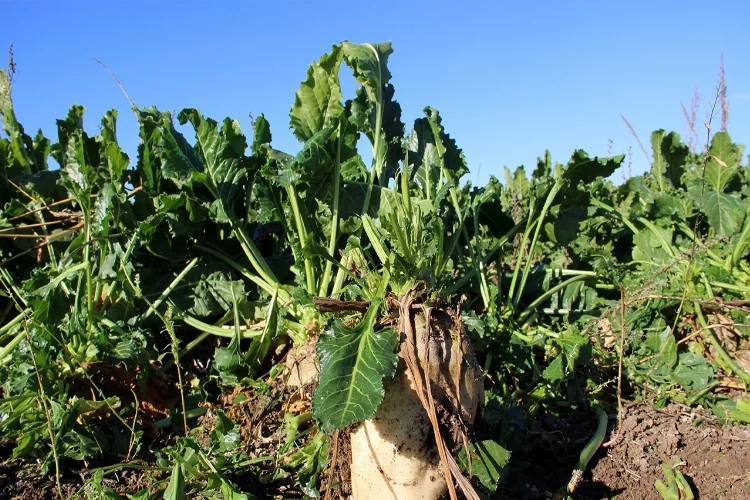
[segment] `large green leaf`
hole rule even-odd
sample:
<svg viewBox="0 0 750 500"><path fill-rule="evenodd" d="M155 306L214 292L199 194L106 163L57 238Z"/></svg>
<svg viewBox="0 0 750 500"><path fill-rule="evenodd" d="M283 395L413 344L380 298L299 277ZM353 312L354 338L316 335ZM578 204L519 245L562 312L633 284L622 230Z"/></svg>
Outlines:
<svg viewBox="0 0 750 500"><path fill-rule="evenodd" d="M656 181L660 191L664 192L668 187L679 187L681 184L681 177L685 170L685 163L686 159L689 154L689 148L681 142L679 134L672 132L666 134L663 128L653 132L651 136L653 155L653 160L651 172L652 176Z"/></svg>
<svg viewBox="0 0 750 500"><path fill-rule="evenodd" d="M365 88L370 102L378 102L382 96L383 87L390 81L391 74L387 66L388 56L393 53L391 42L372 44L354 44L345 40L341 45L346 62L352 69L357 82Z"/></svg>
<svg viewBox="0 0 750 500"><path fill-rule="evenodd" d="M421 188L425 197L431 199L435 197L440 186L439 182L443 174L447 176L451 182L456 183L468 170L462 150L458 148L454 140L445 131L438 111L427 106L423 111L426 117L415 120L413 130L407 139L407 147L409 151L409 163L413 165L412 176L417 182Z"/></svg>
<svg viewBox="0 0 750 500"><path fill-rule="evenodd" d="M9 147L6 154L6 158L0 158L0 166L7 160L11 170L3 174L14 176L22 174L30 174L40 170L34 165L33 158L33 140L25 133L21 124L17 121L11 98L11 86L10 75L4 70L0 70L0 115L2 115L3 127L9 138Z"/></svg>
<svg viewBox="0 0 750 500"><path fill-rule="evenodd" d="M345 182L341 196L341 202L339 216L343 220L353 217L358 218L362 216L361 209L368 190L367 184L362 182ZM396 193L391 189L374 186L372 192L368 213L372 218L378 218L382 216L386 216L394 210L396 205Z"/></svg>
<svg viewBox="0 0 750 500"><path fill-rule="evenodd" d="M302 183L306 184L305 192L310 196L322 200L333 190L333 180L334 160L330 152L333 148L331 144L335 139L337 128L325 127L312 135L305 143L300 151L292 160L279 165L278 174L275 179L283 187L292 186Z"/></svg>
<svg viewBox="0 0 750 500"><path fill-rule="evenodd" d="M586 183L590 183L599 177L608 177L618 168L624 159L626 155L621 155L605 158L590 158L586 152L582 150L576 150L573 154L569 162L562 172L563 176L570 181L571 186L576 186L581 182Z"/></svg>
<svg viewBox="0 0 750 500"><path fill-rule="evenodd" d="M634 246L632 252L632 259L654 265L660 265L669 263L673 260L673 256L669 249L664 247L663 241L669 244L673 241L673 230L670 228L665 228L656 226L659 236L650 230L645 228L636 234L633 239Z"/></svg>
<svg viewBox="0 0 750 500"><path fill-rule="evenodd" d="M725 132L717 132L712 139L709 151L709 157L705 169L705 180L707 188L718 192L722 192L730 181L737 175L739 159L737 148L731 141L730 136Z"/></svg>
<svg viewBox="0 0 750 500"><path fill-rule="evenodd" d="M324 432L342 428L350 424L368 419L376 410L384 396L383 377L393 377L397 365L398 357L394 352L399 340L397 332L392 327L375 331L374 323L380 304L374 301L360 323L354 328L347 327L338 319L333 320L331 327L322 333L317 344L317 353L321 369L318 386L313 397L313 412Z"/></svg>
<svg viewBox="0 0 750 500"><path fill-rule="evenodd" d="M220 130L218 122L209 118L205 118L195 109L185 109L178 114L178 119L182 125L190 121L196 132L196 150L202 159L205 169L217 191L218 196L225 208L230 207L238 195L244 195L242 184L250 172L250 160L244 154L247 147L246 139L240 129L240 125L238 121L226 118Z"/></svg>
<svg viewBox="0 0 750 500"><path fill-rule="evenodd" d="M742 201L736 197L730 194L714 191L708 191L704 193L703 202L703 213L707 216L710 226L715 230L717 235L722 236L731 236L738 232L742 223L745 211L745 207Z"/></svg>
<svg viewBox="0 0 750 500"><path fill-rule="evenodd" d="M368 44L353 44L346 41L341 44L344 60L351 67L356 80L360 86L357 90L357 98L347 102L347 111L350 121L366 134L373 146L373 153L375 161L375 174L381 185L387 185L388 180L395 174L398 161L404 157L400 142L404 135L400 104L393 100L394 89L389 83L391 76L387 66L388 57L393 51L391 43Z"/></svg>
<svg viewBox="0 0 750 500"><path fill-rule="evenodd" d="M136 171L139 175L141 184L144 191L152 196L157 196L163 192L160 189L162 171L160 165L161 158L158 152L158 145L161 143L160 114L156 108L152 108L139 110L136 111L140 128L139 134L140 143L138 147L138 156L136 166ZM137 203L140 198L136 197Z"/></svg>
<svg viewBox="0 0 750 500"><path fill-rule="evenodd" d="M672 376L681 386L687 390L697 391L705 387L709 382L711 378L716 374L705 358L700 355L693 352L684 352L679 354L678 359L678 363L672 372Z"/></svg>
<svg viewBox="0 0 750 500"><path fill-rule="evenodd" d="M317 62L312 64L308 70L307 77L295 94L295 102L290 112L291 124L295 136L303 142L307 141L324 128L335 126L344 109L341 103L343 97L341 91L338 74L341 61L341 50L339 46L334 46L330 54L326 54Z"/></svg>
<svg viewBox="0 0 750 500"><path fill-rule="evenodd" d="M158 136L155 129L151 130L152 135L156 135L158 139L156 151L161 161L162 173L165 177L173 181L179 189L186 185L190 185L196 180L202 179L204 167L200 158L195 150L181 133L174 128L169 114L165 112L157 119L160 128Z"/></svg>

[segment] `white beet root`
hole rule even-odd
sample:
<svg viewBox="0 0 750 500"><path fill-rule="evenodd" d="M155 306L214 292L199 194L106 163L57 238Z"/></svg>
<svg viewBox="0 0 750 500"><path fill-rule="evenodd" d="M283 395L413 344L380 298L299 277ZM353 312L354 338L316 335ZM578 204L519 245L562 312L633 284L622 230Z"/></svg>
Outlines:
<svg viewBox="0 0 750 500"><path fill-rule="evenodd" d="M417 386L410 370L406 368L404 349L409 347L402 343L401 357L396 376L385 384L385 396L376 413L368 420L359 424L351 434L352 463L351 468L352 498L356 500L407 499L436 499L447 493L447 485L441 466L432 425L425 409L417 394ZM414 335L417 345L417 355L422 366L429 366L432 393L436 403L442 405L457 421L467 425L472 425L482 401L483 387L481 376L473 350L464 332L446 312L434 313L430 331L429 360L425 360L425 347L428 334L424 317L419 314L414 317ZM447 441L459 442L462 426L457 425L443 436Z"/></svg>
<svg viewBox="0 0 750 500"><path fill-rule="evenodd" d="M448 488L442 468L431 421L418 395L416 382L406 362L409 345L402 321L401 346L397 370L393 379L384 380L384 398L374 415L369 419L356 425L349 435L351 450L350 475L352 500L414 499L435 500L446 494ZM441 407L449 414L442 419L450 423L441 430L441 435L448 445L460 445L465 432L473 423L482 405L483 397L483 382L473 349L460 322L446 311L432 310L429 333L429 360L425 356L428 334L424 313L410 314L411 329L421 370L429 373L432 396L436 405ZM292 349L287 360L288 385L300 387L315 379L318 373L314 341Z"/></svg>

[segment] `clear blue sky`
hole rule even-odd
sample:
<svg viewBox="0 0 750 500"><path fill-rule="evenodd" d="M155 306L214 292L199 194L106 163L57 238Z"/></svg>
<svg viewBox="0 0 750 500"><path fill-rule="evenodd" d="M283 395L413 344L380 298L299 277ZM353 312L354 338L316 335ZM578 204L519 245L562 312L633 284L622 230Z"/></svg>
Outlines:
<svg viewBox="0 0 750 500"><path fill-rule="evenodd" d="M227 116L240 120L250 140L249 114L264 114L270 121L276 148L295 153L298 146L290 131L288 113L309 64L342 40L369 42L391 41L395 49L389 63L405 123L410 126L428 104L440 110L446 128L466 154L472 183L485 183L490 173L502 178L502 166L526 165L529 172L547 147L555 160L565 163L574 149L585 149L590 155L607 155L610 138L613 154L624 153L632 146L632 174L646 170L647 162L620 115L625 115L650 150L649 135L657 127L687 135L680 104L689 107L696 85L703 103L697 118L702 124L718 83L720 55L724 54L730 109L729 132L737 143L750 144L750 1L540 1L536 2L348 1L138 1L2 1L3 25L0 35L2 51L13 41L18 73L13 93L17 114L30 134L40 128L49 136L56 137L56 123L74 102L86 106L86 129L95 133L105 109L119 109L119 140L134 162L137 139L136 122L120 89L94 58L100 59L114 71L137 104L175 111L192 106L218 121Z"/></svg>

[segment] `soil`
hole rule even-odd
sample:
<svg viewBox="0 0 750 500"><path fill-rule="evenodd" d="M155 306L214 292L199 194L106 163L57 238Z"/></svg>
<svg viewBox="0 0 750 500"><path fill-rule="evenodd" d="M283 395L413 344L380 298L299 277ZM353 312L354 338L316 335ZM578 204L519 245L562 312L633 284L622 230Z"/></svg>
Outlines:
<svg viewBox="0 0 750 500"><path fill-rule="evenodd" d="M598 450L572 497L581 500L617 499L622 500L662 500L653 484L658 479L664 480L662 464L676 464L675 469L681 471L691 486L696 499L703 500L725 499L732 500L750 499L750 426L721 426L711 414L676 404L659 409L643 404L626 405L620 439L613 447ZM562 418L539 416L529 435L531 447L525 452L515 452L506 479L490 499L564 498L560 495L569 481L580 451L592 435L595 425L595 415L585 412ZM278 420L295 404L303 410L312 388L304 387L302 391L251 398L252 404L232 404L228 401L223 405L229 414L240 423L251 455L273 454L282 439L283 425ZM20 469L9 460L14 444L8 441L0 441L0 500L58 498L53 474L43 476L35 469ZM259 484L256 474L229 477L242 491L253 493L259 499L286 498L303 498L302 494L291 481L273 484ZM122 495L135 492L164 475L127 470L106 478L103 483ZM347 487L341 484L348 474L344 463L349 455L347 432L341 432L339 441L338 462L333 481L332 498L346 497ZM61 482L65 499L79 491L89 472L84 469L63 468ZM618 423L613 418L610 422L607 439L611 438ZM323 493L328 485L327 470L321 478ZM212 423L207 420L201 423L208 429ZM263 435L262 440L252 438Z"/></svg>
<svg viewBox="0 0 750 500"><path fill-rule="evenodd" d="M750 499L750 425L726 426L719 425L716 418L705 412L676 404L659 409L643 404L626 405L620 438L614 446L600 449L591 461L573 496L576 500L663 500L653 485L657 479L665 480L662 464L672 465L683 474L692 488L696 500L733 500ZM524 457L529 466L515 474L511 473L506 484L493 497L498 499L557 498L566 486L577 463L578 454L594 431L594 417L590 415L565 420L541 419L539 432L547 436L568 436L567 447L558 442L540 440L533 451ZM610 421L607 439L615 432L617 421Z"/></svg>
<svg viewBox="0 0 750 500"><path fill-rule="evenodd" d="M582 489L581 498L608 498L605 491L621 492L616 498L626 500L640 500L661 499L653 484L658 479L665 481L661 464L675 465L675 469L681 471L693 489L696 498L703 500L723 499L736 500L750 497L750 426L721 426L716 422L716 418L686 407L674 404L663 410L645 407L630 407L623 421L623 440L609 451L600 453L600 458L591 471L591 482L588 488ZM599 484L606 488L596 492Z"/></svg>

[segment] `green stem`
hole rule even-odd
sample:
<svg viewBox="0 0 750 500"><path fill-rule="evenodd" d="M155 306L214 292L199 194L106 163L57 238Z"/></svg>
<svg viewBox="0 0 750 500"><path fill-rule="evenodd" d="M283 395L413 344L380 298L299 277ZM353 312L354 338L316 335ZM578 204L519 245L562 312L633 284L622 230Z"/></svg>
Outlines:
<svg viewBox="0 0 750 500"><path fill-rule="evenodd" d="M85 237L84 238L84 257L85 269L87 313L87 331L90 332L93 324L93 317L95 309L93 286L93 282L91 270L91 261L90 257L91 245L91 227L90 214L87 205L83 211Z"/></svg>
<svg viewBox="0 0 750 500"><path fill-rule="evenodd" d="M340 261L340 265L337 272L332 291L331 296L337 296L343 287L344 280L345 276L349 271L349 266L351 265L353 258L348 255L342 255Z"/></svg>
<svg viewBox="0 0 750 500"><path fill-rule="evenodd" d="M212 333L208 332L202 332L201 334L179 351L177 358L182 358L203 342L203 341L212 336ZM159 370L160 372L164 373L171 369L175 362L174 358L166 361Z"/></svg>
<svg viewBox="0 0 750 500"><path fill-rule="evenodd" d="M531 242L529 246L528 255L522 276L520 285L517 290L511 290L511 294L515 293L515 298L512 303L514 310L518 306L526 283L538 240L540 232L548 211L553 201L557 194L563 186L563 182L561 178L555 183L547 197L541 212L537 220L535 232Z"/></svg>
<svg viewBox="0 0 750 500"><path fill-rule="evenodd" d="M694 306L699 323L704 330L707 338L716 351L726 367L742 380L746 387L746 388L750 388L750 375L736 363L736 362L723 348L711 329L708 326L701 309L700 303L696 302L695 301Z"/></svg>
<svg viewBox="0 0 750 500"><path fill-rule="evenodd" d="M205 323L195 318L173 306L176 312L176 316L183 320L186 324L195 328L202 332L217 336L231 339L234 335L233 329L225 328ZM287 320L283 325L288 328L292 334L302 334L305 330L304 326L295 322ZM263 331L253 331L241 328L240 333L242 339L250 339L258 337L262 335Z"/></svg>
<svg viewBox="0 0 750 500"><path fill-rule="evenodd" d="M5 366L9 362L13 360L13 357L10 355L14 349L18 346L25 337L27 333L23 330L21 330L12 338L10 342L3 347L0 351L0 366Z"/></svg>
<svg viewBox="0 0 750 500"><path fill-rule="evenodd" d="M688 406L693 406L700 398L709 393L713 391L713 389L721 385L721 381L715 380L702 388L687 400L685 404Z"/></svg>
<svg viewBox="0 0 750 500"><path fill-rule="evenodd" d="M508 300L512 303L521 270L523 258L524 250L526 247L528 239L534 224L532 217L536 208L532 206L526 221L526 227L523 234L521 244L516 248L517 254L510 285L508 291Z"/></svg>
<svg viewBox="0 0 750 500"><path fill-rule="evenodd" d="M185 313L181 313L180 318L187 324L203 332L222 337L229 338L231 339L234 335L233 329L224 328L205 323ZM257 332L246 330L240 332L241 338L246 339L254 338L260 336L262 332Z"/></svg>
<svg viewBox="0 0 750 500"><path fill-rule="evenodd" d="M363 216L369 212L369 206L374 185L375 178L377 175L379 183L381 181L382 159L379 155L383 112L382 84L378 89L378 93L376 105L376 122L373 145L373 158L374 164L373 168L370 172L368 183L368 188L363 206L362 212ZM382 82L382 65L378 64L378 82ZM368 45L375 54L375 58L379 60L379 56L375 48L368 44Z"/></svg>
<svg viewBox="0 0 750 500"><path fill-rule="evenodd" d="M169 296L172 292L190 271L194 268L198 261L197 257L192 260L170 284L162 293L158 299L153 302L145 313L142 318L144 320L154 313L157 309Z"/></svg>
<svg viewBox="0 0 750 500"><path fill-rule="evenodd" d="M742 253L750 241L750 206L746 211L744 228L740 236L738 241L734 244L734 248L731 257L730 268L741 259Z"/></svg>
<svg viewBox="0 0 750 500"><path fill-rule="evenodd" d="M299 204L296 191L293 186L287 186L286 190L289 198L296 227L298 237L300 241L300 248L303 254L297 257L303 259L304 263L306 279L307 291L311 295L315 293L315 278L314 271L311 260L304 254L304 247L307 242L307 231L299 208Z"/></svg>
<svg viewBox="0 0 750 500"><path fill-rule="evenodd" d="M591 277L587 275L576 275L549 289L538 297L523 311L519 317L519 320L523 321L529 314L535 310L538 305L542 303L551 296L574 282L582 281Z"/></svg>
<svg viewBox="0 0 750 500"><path fill-rule="evenodd" d="M733 291L746 294L750 293L750 287L741 285L736 285L728 283L718 281L714 281L709 283L712 287L716 287L723 288L727 290Z"/></svg>
<svg viewBox="0 0 750 500"><path fill-rule="evenodd" d="M483 261L478 258L466 227L464 214L460 206L457 195L455 186L450 186L449 191L453 207L459 220L459 225L461 233L465 238L472 262L473 276L479 275L480 294L481 293L485 309L490 309L491 296L485 273L483 271ZM443 170L441 168L441 179L446 177ZM438 141L438 136L433 129L433 134Z"/></svg>
<svg viewBox="0 0 750 500"><path fill-rule="evenodd" d="M334 196L332 210L332 219L331 234L328 249L328 253L331 258L335 260L335 254L336 244L338 237L339 209L339 205L341 186L340 164L342 139L341 135L342 129L342 123L340 120L339 125L339 135L337 143L337 156L335 161L333 174L334 182ZM331 261L327 261L324 270L323 276L320 285L318 296L327 296L328 290L332 276L333 265Z"/></svg>
<svg viewBox="0 0 750 500"><path fill-rule="evenodd" d="M0 343L4 340L6 334L12 330L26 318L26 316L32 312L31 309L26 309L9 322L0 327Z"/></svg>
<svg viewBox="0 0 750 500"><path fill-rule="evenodd" d="M608 419L606 414L603 410L599 409L597 413L598 417L598 425L596 431L582 451L579 457L578 470L585 471L588 464L602 444L606 434Z"/></svg>
<svg viewBox="0 0 750 500"><path fill-rule="evenodd" d="M597 277L597 273L594 271L581 270L563 269L551 269L547 272L551 273L552 277L574 276Z"/></svg>
<svg viewBox="0 0 750 500"><path fill-rule="evenodd" d="M657 237L665 251L673 258L677 256L672 245L666 241L661 233L656 226L649 220L639 216L634 215L633 218L637 221L643 224ZM598 200L591 198L591 204L601 208L609 212L618 218L622 222L636 235L640 232L630 220L626 218L623 214L612 207Z"/></svg>
<svg viewBox="0 0 750 500"><path fill-rule="evenodd" d="M100 323L104 325L104 326L113 330L121 336L127 335L128 333L111 320L105 317L100 317L99 319Z"/></svg>
<svg viewBox="0 0 750 500"><path fill-rule="evenodd" d="M677 226L681 230L694 242L699 242L696 238L695 233L684 223L678 223ZM709 248L706 248L706 253L712 260L712 264L716 265L717 267L721 267L721 263L722 259L715 253Z"/></svg>
<svg viewBox="0 0 750 500"><path fill-rule="evenodd" d="M194 248L198 249L215 257L221 260L226 264L231 267L270 295L273 295L277 287L273 286L259 277L254 275L246 268L242 266L221 252L199 244L195 244ZM291 295L284 289L278 286L279 294L279 299L282 304L286 303L291 299Z"/></svg>
<svg viewBox="0 0 750 500"><path fill-rule="evenodd" d="M365 214L362 218L362 226L369 239L371 244L383 266L387 266L389 261L388 257L389 253L385 249L380 233L377 229L372 221L372 218Z"/></svg>

